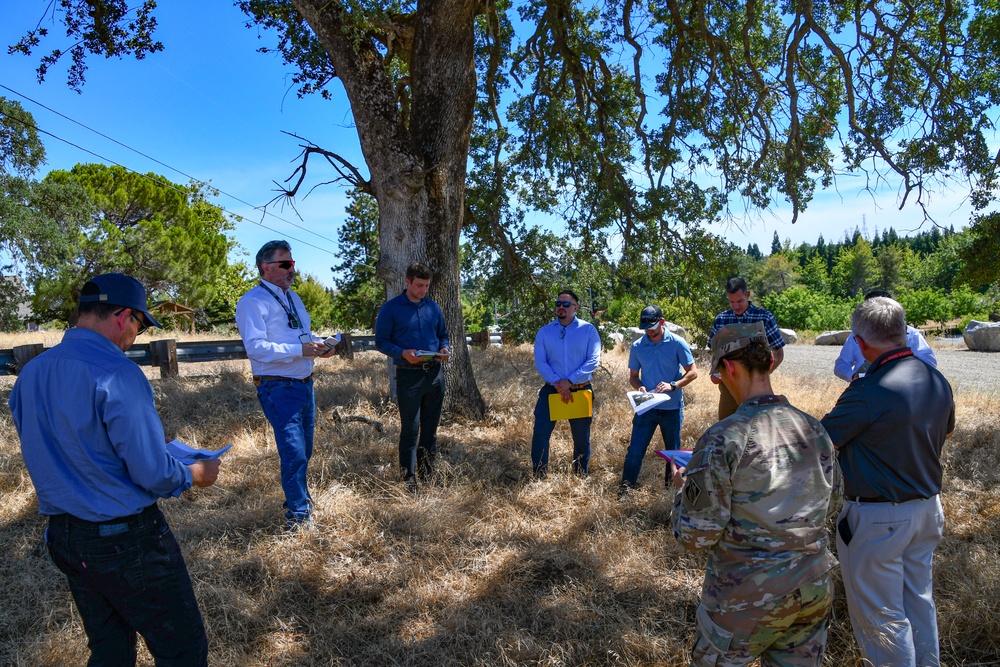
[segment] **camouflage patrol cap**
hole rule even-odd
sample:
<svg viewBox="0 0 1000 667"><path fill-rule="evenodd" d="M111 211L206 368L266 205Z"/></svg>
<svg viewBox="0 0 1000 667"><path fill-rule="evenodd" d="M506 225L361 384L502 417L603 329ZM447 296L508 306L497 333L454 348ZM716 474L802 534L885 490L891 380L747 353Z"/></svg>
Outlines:
<svg viewBox="0 0 1000 667"><path fill-rule="evenodd" d="M764 322L741 324L732 324L724 326L716 333L711 342L712 362L709 373L713 374L717 371L720 361L726 356L748 346L755 340L766 342L766 335Z"/></svg>

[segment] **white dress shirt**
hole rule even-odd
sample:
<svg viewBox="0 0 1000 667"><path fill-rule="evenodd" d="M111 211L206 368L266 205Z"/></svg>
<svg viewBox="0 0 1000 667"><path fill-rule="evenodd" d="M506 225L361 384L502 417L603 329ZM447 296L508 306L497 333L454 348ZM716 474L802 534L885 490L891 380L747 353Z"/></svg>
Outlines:
<svg viewBox="0 0 1000 667"><path fill-rule="evenodd" d="M302 379L308 377L312 372L314 358L303 356L301 335L306 333L311 341L322 341L320 337L313 335L310 330L311 320L300 297L291 290L285 292L279 287L260 279L259 284L247 292L239 301L236 307L236 322L250 362L253 375L266 375ZM289 326L289 318L286 307L296 313L302 326L294 328Z"/></svg>

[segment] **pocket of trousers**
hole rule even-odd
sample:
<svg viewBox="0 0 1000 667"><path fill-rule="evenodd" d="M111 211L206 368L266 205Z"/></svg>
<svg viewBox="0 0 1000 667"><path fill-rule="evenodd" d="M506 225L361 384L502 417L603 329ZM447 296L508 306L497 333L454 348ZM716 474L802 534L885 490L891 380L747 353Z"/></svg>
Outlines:
<svg viewBox="0 0 1000 667"><path fill-rule="evenodd" d="M845 546L849 546L853 536L853 534L849 524L847 515L845 514L840 520L837 525L838 533Z"/></svg>

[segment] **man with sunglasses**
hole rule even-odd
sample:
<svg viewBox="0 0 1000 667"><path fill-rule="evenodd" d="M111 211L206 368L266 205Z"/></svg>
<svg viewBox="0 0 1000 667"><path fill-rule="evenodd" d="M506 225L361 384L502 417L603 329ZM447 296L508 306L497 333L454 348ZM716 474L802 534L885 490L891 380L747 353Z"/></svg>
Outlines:
<svg viewBox="0 0 1000 667"><path fill-rule="evenodd" d="M400 417L399 462L403 482L415 491L418 477L426 479L432 475L436 451L436 433L440 420L445 392L445 379L441 362L449 357L451 347L442 312L437 303L426 297L433 274L429 266L415 261L406 270L404 291L384 304L377 315L375 327L375 344L377 349L391 359L395 369L396 393Z"/></svg>
<svg viewBox="0 0 1000 667"><path fill-rule="evenodd" d="M550 440L555 424L549 410L549 397L557 393L565 404L572 402L574 392L592 390L591 383L592 374L600 364L601 354L600 336L593 325L576 317L579 308L577 295L568 289L559 294L555 303L556 319L542 327L536 336L534 347L535 366L545 383L541 388L534 412L534 423L531 447L532 468L536 477L543 477L547 472ZM573 472L585 476L589 473L591 415L587 416L568 419L574 445L573 458Z"/></svg>
<svg viewBox="0 0 1000 667"><path fill-rule="evenodd" d="M698 375L690 348L685 340L667 331L661 309L654 305L648 305L640 314L640 327L646 333L632 344L628 360L629 383L634 390L669 394L669 399L655 407L633 417L631 437L625 459L619 497L636 487L643 459L658 425L665 449L676 450L681 448L680 432L683 419L683 393L681 389L696 379Z"/></svg>
<svg viewBox="0 0 1000 667"><path fill-rule="evenodd" d="M29 362L18 377L9 401L25 464L37 492L40 513L49 517L44 539L54 564L65 574L88 638L92 665L135 665L137 635L142 635L157 664L207 666L207 639L189 574L178 545L157 504L159 498L176 497L193 485L207 487L216 482L219 460L202 460L186 466L168 453L151 386L140 368L124 354L147 326L161 326L147 311L145 288L135 279L121 274L103 274L90 279L81 290L76 328L67 330L61 343Z"/></svg>
<svg viewBox="0 0 1000 667"><path fill-rule="evenodd" d="M279 455L286 521L285 530L292 531L311 525L313 502L307 486L307 468L313 449L315 414L312 374L315 358L332 356L335 351L310 331L311 320L301 299L290 289L295 277L295 265L289 244L283 240L274 240L261 247L255 260L260 276L259 282L241 298L236 307L236 321L248 357L262 410L273 428Z"/></svg>

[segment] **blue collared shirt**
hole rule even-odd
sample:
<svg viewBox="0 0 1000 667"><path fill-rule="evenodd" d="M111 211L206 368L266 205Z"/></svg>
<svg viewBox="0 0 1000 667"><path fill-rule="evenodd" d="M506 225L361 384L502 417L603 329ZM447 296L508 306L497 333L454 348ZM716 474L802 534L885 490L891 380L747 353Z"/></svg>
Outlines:
<svg viewBox="0 0 1000 667"><path fill-rule="evenodd" d="M383 304L377 316L375 327L375 345L377 350L392 358L397 366L410 364L402 356L402 352L407 349L436 351L451 347L442 312L437 303L426 297L417 302L411 302L405 291Z"/></svg>
<svg viewBox="0 0 1000 667"><path fill-rule="evenodd" d="M785 342L781 334L774 316L771 312L763 308L755 306L752 302L748 302L748 308L740 315L736 315L733 310L729 309L718 314L714 321L709 338L709 343L721 327L732 324L738 324L764 322L766 336L769 347L773 350L785 347Z"/></svg>
<svg viewBox="0 0 1000 667"><path fill-rule="evenodd" d="M321 341L320 337L310 334L311 319L299 296L289 289L286 293L279 287L261 280L259 284L247 292L238 302L235 315L238 328L254 375L269 375L300 379L308 377L312 373L314 358L303 356L300 334L307 333L312 341ZM299 319L300 327L295 328L289 327L286 307L292 309Z"/></svg>
<svg viewBox="0 0 1000 667"><path fill-rule="evenodd" d="M834 365L834 375L848 382L853 381L853 376L866 362L852 333L848 336ZM936 356L920 332L916 328L907 325L907 345L913 351L915 356L936 368L937 364Z"/></svg>
<svg viewBox="0 0 1000 667"><path fill-rule="evenodd" d="M193 484L190 469L166 451L163 428L155 408L152 388L141 369L107 338L86 328L68 329L61 343L30 361L20 374L8 401L21 444L21 452L38 497L40 515L68 514L89 521L104 521L138 513L161 497L178 496Z"/></svg>
<svg viewBox="0 0 1000 667"><path fill-rule="evenodd" d="M534 346L534 355L536 368L546 383L554 384L566 378L572 384L579 384L590 381L593 373L600 364L601 352L601 343L599 333L593 325L575 317L565 328L556 320L542 327L537 333Z"/></svg>
<svg viewBox="0 0 1000 667"><path fill-rule="evenodd" d="M694 364L694 358L687 342L664 329L663 339L657 343L653 343L645 333L631 345L629 357L628 369L640 372L640 382L649 392L661 382L669 382L679 380L684 374L683 368ZM654 409L677 410L683 406L683 391L673 391L670 400L662 403Z"/></svg>

